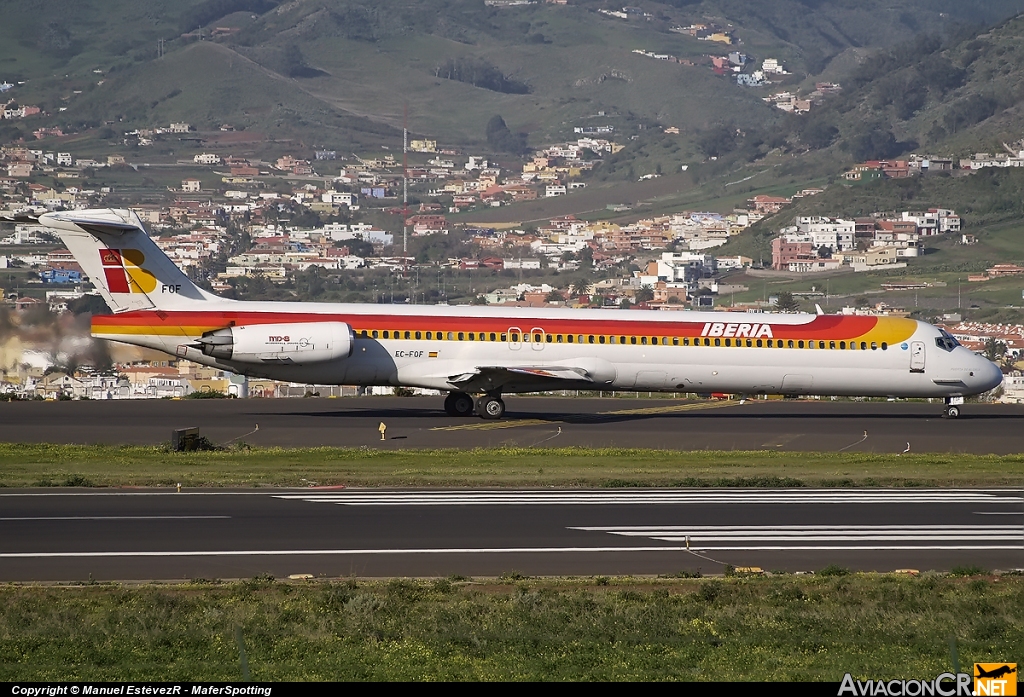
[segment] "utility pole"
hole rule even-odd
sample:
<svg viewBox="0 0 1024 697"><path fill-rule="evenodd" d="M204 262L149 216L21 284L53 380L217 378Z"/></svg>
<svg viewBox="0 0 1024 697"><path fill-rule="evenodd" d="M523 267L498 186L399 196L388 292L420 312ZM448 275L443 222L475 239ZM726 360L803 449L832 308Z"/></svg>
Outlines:
<svg viewBox="0 0 1024 697"><path fill-rule="evenodd" d="M408 172L407 162L408 146L408 132L407 127L408 107L406 102L404 109L403 130L403 255L405 262L406 267L407 263L408 214L407 186Z"/></svg>

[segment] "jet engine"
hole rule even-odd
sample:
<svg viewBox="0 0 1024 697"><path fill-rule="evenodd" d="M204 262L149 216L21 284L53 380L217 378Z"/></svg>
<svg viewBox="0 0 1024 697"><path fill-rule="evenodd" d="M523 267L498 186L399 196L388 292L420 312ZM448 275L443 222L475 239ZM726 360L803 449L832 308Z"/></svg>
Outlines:
<svg viewBox="0 0 1024 697"><path fill-rule="evenodd" d="M214 358L246 363L275 364L314 364L344 359L350 356L354 347L354 332L349 324L341 322L313 322L305 323L256 324L226 327L205 334L197 340L203 353Z"/></svg>

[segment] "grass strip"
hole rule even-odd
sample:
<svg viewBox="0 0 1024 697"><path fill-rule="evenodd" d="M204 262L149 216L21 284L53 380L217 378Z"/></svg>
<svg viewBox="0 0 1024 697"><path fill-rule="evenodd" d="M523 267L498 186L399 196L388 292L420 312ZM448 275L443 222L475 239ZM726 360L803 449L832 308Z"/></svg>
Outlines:
<svg viewBox="0 0 1024 697"><path fill-rule="evenodd" d="M681 451L648 449L576 448L523 448L415 450L386 450L334 448L241 448L217 451L173 452L161 447L85 445L0 444L0 486L147 486L228 487L338 485L370 487L567 486L590 487L737 486L748 487L842 487L846 486L945 487L1018 487L1024 485L1024 455L811 453L760 451Z"/></svg>
<svg viewBox="0 0 1024 697"><path fill-rule="evenodd" d="M515 574L484 582L458 578L430 580L277 582L268 577L229 583L206 581L169 585L0 586L0 681L236 681L242 676L236 635L240 628L253 680L743 680L840 681L846 671L861 679L930 678L951 669L950 638L956 637L961 667L977 662L1012 661L1024 654L1024 578L1012 576L891 575L847 574L833 567L828 575L747 577L716 579L634 578L525 579Z"/></svg>

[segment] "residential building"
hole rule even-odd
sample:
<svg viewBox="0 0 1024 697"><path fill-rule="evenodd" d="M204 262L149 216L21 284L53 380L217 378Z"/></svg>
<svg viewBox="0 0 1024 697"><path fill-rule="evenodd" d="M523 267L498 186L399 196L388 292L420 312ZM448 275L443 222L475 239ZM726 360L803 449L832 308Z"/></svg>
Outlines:
<svg viewBox="0 0 1024 697"><path fill-rule="evenodd" d="M810 241L791 241L785 236L779 236L772 240L772 268L778 270L788 270L791 263L799 261L815 260L817 256L814 252L814 244Z"/></svg>

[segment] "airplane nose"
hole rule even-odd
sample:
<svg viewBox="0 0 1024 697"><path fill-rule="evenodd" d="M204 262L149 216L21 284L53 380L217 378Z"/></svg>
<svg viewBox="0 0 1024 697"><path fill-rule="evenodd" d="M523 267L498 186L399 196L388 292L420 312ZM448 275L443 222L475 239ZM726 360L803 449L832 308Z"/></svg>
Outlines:
<svg viewBox="0 0 1024 697"><path fill-rule="evenodd" d="M991 390L999 386L1003 380L1003 374L996 364L984 358L979 356L978 365L974 368L973 375L974 385L981 391L986 391Z"/></svg>

